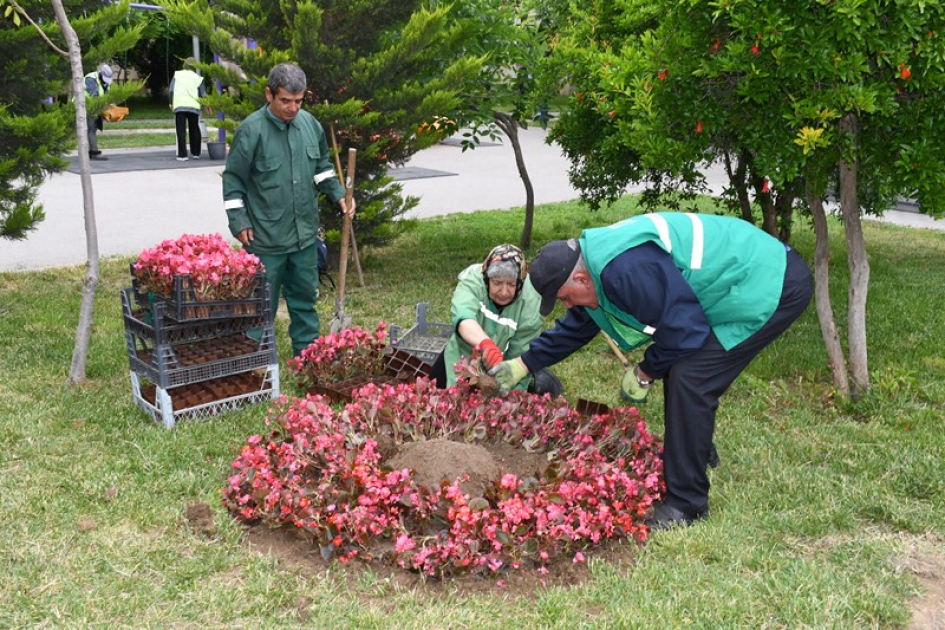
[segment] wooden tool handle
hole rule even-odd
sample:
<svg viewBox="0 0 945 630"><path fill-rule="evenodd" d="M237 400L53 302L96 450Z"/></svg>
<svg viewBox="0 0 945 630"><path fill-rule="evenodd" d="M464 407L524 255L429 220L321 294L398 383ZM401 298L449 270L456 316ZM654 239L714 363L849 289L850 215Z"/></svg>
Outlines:
<svg viewBox="0 0 945 630"><path fill-rule="evenodd" d="M343 300L345 293L346 277L348 258L348 251L351 229L351 218L349 212L345 212L343 216L343 226L341 238L341 248L339 270L339 282L338 286L339 298ZM353 202L353 196L356 156L356 149L349 147L348 154L348 162L345 183L345 198L346 208L350 208L350 206Z"/></svg>

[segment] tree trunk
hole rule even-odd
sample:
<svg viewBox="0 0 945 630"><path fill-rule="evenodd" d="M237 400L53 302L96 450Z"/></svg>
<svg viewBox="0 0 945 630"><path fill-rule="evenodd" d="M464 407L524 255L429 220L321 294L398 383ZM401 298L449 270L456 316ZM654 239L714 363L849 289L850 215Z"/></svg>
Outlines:
<svg viewBox="0 0 945 630"><path fill-rule="evenodd" d="M526 251L530 246L534 220L534 190L524 162L521 146L518 135L518 125L510 115L494 110L493 115L496 122L509 139L515 155L517 169L525 187L526 193L525 218L519 246Z"/></svg>
<svg viewBox="0 0 945 630"><path fill-rule="evenodd" d="M862 228L860 210L857 191L857 161L855 157L850 161L841 158L839 167L840 207L845 229L850 280L848 298L848 343L852 381L850 396L853 401L859 400L871 388L868 366L866 324L866 306L870 271ZM853 113L846 115L840 122L841 131L855 136L853 146L857 146L857 119Z"/></svg>
<svg viewBox="0 0 945 630"><path fill-rule="evenodd" d="M784 243L789 243L792 235L794 203L799 193L799 188L797 180L793 180L778 191L778 196L775 204L778 226L778 238Z"/></svg>
<svg viewBox="0 0 945 630"><path fill-rule="evenodd" d="M755 197L758 201L762 211L762 223L761 228L767 233L778 239L778 229L777 214L773 196L770 192L764 193L765 178L761 177L752 177L752 185L754 189Z"/></svg>
<svg viewBox="0 0 945 630"><path fill-rule="evenodd" d="M740 155L735 170L732 169L731 158L727 150L724 154L724 163L729 182L735 192L742 219L754 225L754 220L750 198L748 194L746 179L748 157L748 151L743 151Z"/></svg>
<svg viewBox="0 0 945 630"><path fill-rule="evenodd" d="M814 276L815 280L815 303L822 334L827 352L828 362L833 378L834 387L845 397L849 397L849 386L846 362L831 304L829 288L829 231L822 198L811 189L808 183L805 193L807 203L812 215L815 234Z"/></svg>
<svg viewBox="0 0 945 630"><path fill-rule="evenodd" d="M93 317L94 304L99 278L99 256L89 160L86 115L86 102L80 44L78 38L69 21L61 0L52 0L57 22L67 42L72 76L72 89L74 96L78 155L80 164L87 251L86 274L83 283L78 325L68 383L73 385L85 380Z"/></svg>

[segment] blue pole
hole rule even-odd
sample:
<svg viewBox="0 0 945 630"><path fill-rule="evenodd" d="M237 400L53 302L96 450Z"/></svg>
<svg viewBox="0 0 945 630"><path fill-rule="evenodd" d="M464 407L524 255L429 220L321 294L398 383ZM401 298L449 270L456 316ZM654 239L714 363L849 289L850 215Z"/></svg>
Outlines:
<svg viewBox="0 0 945 630"><path fill-rule="evenodd" d="M222 126L218 126L218 136L219 142L224 143L225 141L225 130ZM218 93L222 94L222 85L219 80L216 80L215 83ZM217 113L217 118L220 122L224 120L224 115L222 111L218 110ZM219 63L219 58L218 54L214 53L214 63Z"/></svg>

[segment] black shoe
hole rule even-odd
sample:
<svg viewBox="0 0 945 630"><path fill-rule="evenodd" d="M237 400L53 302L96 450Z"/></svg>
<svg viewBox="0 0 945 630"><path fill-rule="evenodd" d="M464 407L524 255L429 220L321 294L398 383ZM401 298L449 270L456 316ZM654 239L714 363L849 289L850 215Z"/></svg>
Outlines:
<svg viewBox="0 0 945 630"><path fill-rule="evenodd" d="M718 467L720 463L720 459L714 443L711 448L707 464L709 467L714 469Z"/></svg>
<svg viewBox="0 0 945 630"><path fill-rule="evenodd" d="M90 154L89 158L90 160L101 161L106 161L110 158L103 156L99 154Z"/></svg>
<svg viewBox="0 0 945 630"><path fill-rule="evenodd" d="M661 531L673 528L679 526L687 526L698 520L702 520L708 516L709 512L708 506L692 514L688 514L680 510L660 502L655 508L652 515L646 520L646 524L650 527L651 531Z"/></svg>
<svg viewBox="0 0 945 630"><path fill-rule="evenodd" d="M103 152L100 150L90 150L89 153L90 156L96 156L101 154Z"/></svg>

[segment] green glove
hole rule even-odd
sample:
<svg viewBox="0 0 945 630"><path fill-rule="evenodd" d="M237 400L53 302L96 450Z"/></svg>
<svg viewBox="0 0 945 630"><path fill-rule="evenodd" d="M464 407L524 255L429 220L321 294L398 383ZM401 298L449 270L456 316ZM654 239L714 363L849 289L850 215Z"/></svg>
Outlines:
<svg viewBox="0 0 945 630"><path fill-rule="evenodd" d="M529 374L528 369L520 359L517 358L500 362L487 373L497 379L499 385L501 394L505 395L519 383L519 382Z"/></svg>
<svg viewBox="0 0 945 630"><path fill-rule="evenodd" d="M652 383L642 384L637 376L636 366L626 370L622 380L620 392L621 398L626 401L638 404L645 403L649 388Z"/></svg>

